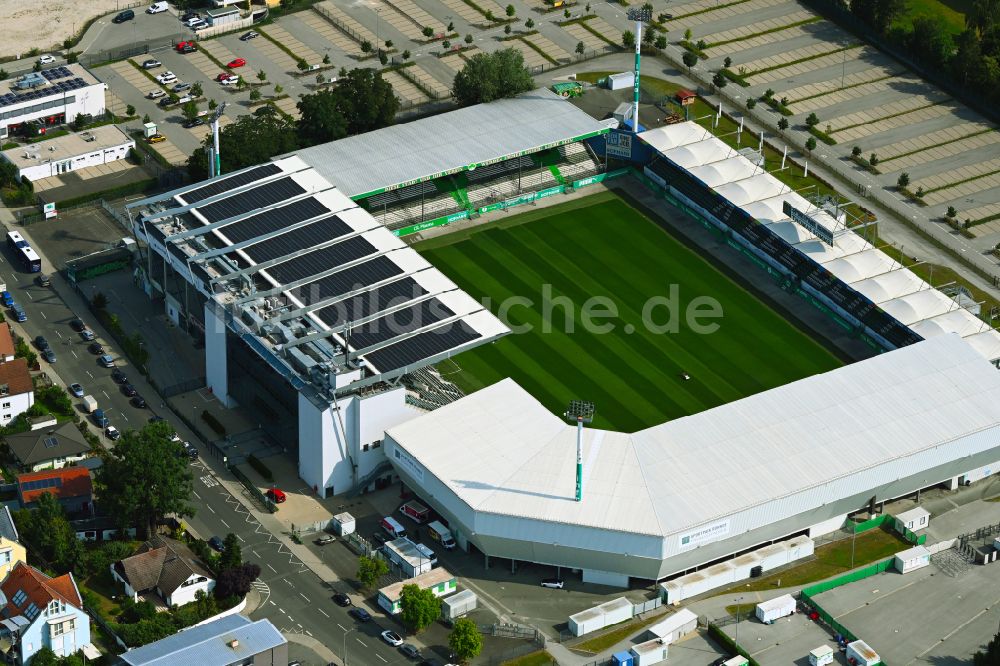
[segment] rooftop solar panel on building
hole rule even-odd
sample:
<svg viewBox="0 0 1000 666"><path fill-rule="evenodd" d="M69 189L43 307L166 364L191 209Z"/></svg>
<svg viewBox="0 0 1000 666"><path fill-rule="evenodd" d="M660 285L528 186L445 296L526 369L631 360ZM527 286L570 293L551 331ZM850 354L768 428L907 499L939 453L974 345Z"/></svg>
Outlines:
<svg viewBox="0 0 1000 666"><path fill-rule="evenodd" d="M254 246L253 256L258 263L315 247L350 233L352 228L336 216L330 216L271 238Z"/></svg>
<svg viewBox="0 0 1000 666"><path fill-rule="evenodd" d="M264 184L220 200L203 207L198 207L198 211L211 223L238 216L262 208L282 202L305 192L304 188L287 176L281 179Z"/></svg>
<svg viewBox="0 0 1000 666"><path fill-rule="evenodd" d="M402 279L352 297L317 311L317 316L330 327L335 327L349 321L355 321L368 317L392 307L397 307L409 301L427 294L425 290L409 276Z"/></svg>
<svg viewBox="0 0 1000 666"><path fill-rule="evenodd" d="M435 297L427 300L388 314L351 330L350 345L355 349L361 349L387 341L399 336L433 324L456 314Z"/></svg>
<svg viewBox="0 0 1000 666"><path fill-rule="evenodd" d="M280 173L281 169L274 163L268 163L244 172L211 180L208 184L185 193L181 195L187 203L191 204L229 190L275 174Z"/></svg>
<svg viewBox="0 0 1000 666"><path fill-rule="evenodd" d="M377 249L361 236L356 236L329 246L296 257L267 269L268 273L282 284L288 284L375 253ZM269 243L251 246L244 251L256 262L267 261L263 257L267 257L274 249L268 249Z"/></svg>
<svg viewBox="0 0 1000 666"><path fill-rule="evenodd" d="M313 197L296 201L286 206L264 211L221 228L221 232L235 244L270 233L311 218L330 213L329 209Z"/></svg>
<svg viewBox="0 0 1000 666"><path fill-rule="evenodd" d="M365 358L381 373L388 373L469 343L481 337L478 333L462 320L458 320L396 343L376 351L365 354Z"/></svg>
<svg viewBox="0 0 1000 666"><path fill-rule="evenodd" d="M294 295L307 305L338 296L384 281L402 274L403 270L394 262L384 256L378 256L371 260L342 270L304 285L294 291Z"/></svg>

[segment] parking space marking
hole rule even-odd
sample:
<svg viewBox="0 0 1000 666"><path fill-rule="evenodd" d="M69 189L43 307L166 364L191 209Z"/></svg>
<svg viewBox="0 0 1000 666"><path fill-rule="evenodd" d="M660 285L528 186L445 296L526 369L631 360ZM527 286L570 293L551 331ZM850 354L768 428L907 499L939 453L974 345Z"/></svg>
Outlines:
<svg viewBox="0 0 1000 666"><path fill-rule="evenodd" d="M317 65L322 63L322 57L291 34L283 27L276 24L273 24L268 27L268 37L272 38L306 61L310 65Z"/></svg>
<svg viewBox="0 0 1000 666"><path fill-rule="evenodd" d="M345 632L348 630L344 626L338 623L337 622L337 626L343 631Z"/></svg>
<svg viewBox="0 0 1000 666"><path fill-rule="evenodd" d="M310 599L304 594L300 592L299 593L299 594L302 598L306 600L307 603L311 603Z"/></svg>
<svg viewBox="0 0 1000 666"><path fill-rule="evenodd" d="M315 9L297 13L296 17L308 28L314 31L335 48L347 54L356 56L361 54L359 43L338 28Z"/></svg>
<svg viewBox="0 0 1000 666"><path fill-rule="evenodd" d="M362 641L358 638L356 636L355 640L364 647L367 648L368 646Z"/></svg>
<svg viewBox="0 0 1000 666"><path fill-rule="evenodd" d="M220 522L228 529L231 529L229 524L223 519L220 518Z"/></svg>
<svg viewBox="0 0 1000 666"><path fill-rule="evenodd" d="M259 38L254 46L265 55L265 57L276 65L281 71L290 72L297 72L297 66L295 61L289 55L279 48L273 39L261 29L260 34L263 39Z"/></svg>
<svg viewBox="0 0 1000 666"><path fill-rule="evenodd" d="M277 574L277 572L269 563L265 563L266 566L270 569L276 574Z"/></svg>
<svg viewBox="0 0 1000 666"><path fill-rule="evenodd" d="M379 654L375 652L375 656L381 660L385 663L388 663L386 659Z"/></svg>
<svg viewBox="0 0 1000 666"><path fill-rule="evenodd" d="M214 514L216 514L216 512L214 508L209 504L206 504L206 507Z"/></svg>
<svg viewBox="0 0 1000 666"><path fill-rule="evenodd" d="M390 84L398 97L403 101L404 105L418 105L426 102L430 99L412 83L403 77L398 72L382 72L383 79Z"/></svg>
<svg viewBox="0 0 1000 666"><path fill-rule="evenodd" d="M375 34L344 11L330 0L324 0L313 7L323 17L335 25L360 46L361 41L367 41L377 46L379 41ZM360 53L360 48L356 52Z"/></svg>
<svg viewBox="0 0 1000 666"><path fill-rule="evenodd" d="M320 608L317 608L318 612L319 612L329 619L330 617L327 613Z"/></svg>

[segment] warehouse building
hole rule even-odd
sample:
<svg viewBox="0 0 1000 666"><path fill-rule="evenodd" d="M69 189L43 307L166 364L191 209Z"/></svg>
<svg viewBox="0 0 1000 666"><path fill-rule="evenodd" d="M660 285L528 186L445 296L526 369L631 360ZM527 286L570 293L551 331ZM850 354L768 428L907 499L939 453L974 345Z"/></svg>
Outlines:
<svg viewBox="0 0 1000 666"><path fill-rule="evenodd" d="M419 418L386 430L385 451L404 482L447 521L460 546L493 557L581 570L583 580L625 587L631 578L659 581L797 534L813 536L837 530L849 512L955 479L1000 459L1000 374L971 344L956 335L946 334L699 413L630 434L599 430L583 431L583 501L575 501L576 429L548 411L513 380L504 380Z"/></svg>

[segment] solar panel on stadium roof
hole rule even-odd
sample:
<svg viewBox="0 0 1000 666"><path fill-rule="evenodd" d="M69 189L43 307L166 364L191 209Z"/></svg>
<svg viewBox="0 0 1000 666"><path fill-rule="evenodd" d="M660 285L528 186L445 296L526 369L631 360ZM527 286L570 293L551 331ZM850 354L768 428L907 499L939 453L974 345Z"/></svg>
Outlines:
<svg viewBox="0 0 1000 666"><path fill-rule="evenodd" d="M191 190L181 195L187 203L191 204L226 191L281 172L280 167L273 163L267 163L244 172L214 179L202 187Z"/></svg>
<svg viewBox="0 0 1000 666"><path fill-rule="evenodd" d="M327 307L318 310L317 314L323 322L332 327L340 325L347 321L354 321L362 319L392 307L397 307L416 298L427 295L426 291L415 281L410 276L354 296Z"/></svg>
<svg viewBox="0 0 1000 666"><path fill-rule="evenodd" d="M331 216L271 238L261 243L254 245L254 250L251 254L258 263L290 254L302 250L307 250L345 235L351 232L352 228L336 216Z"/></svg>
<svg viewBox="0 0 1000 666"><path fill-rule="evenodd" d="M284 201L305 192L304 188L290 178L288 177L261 185L199 208L198 209L209 222L216 222Z"/></svg>
<svg viewBox="0 0 1000 666"><path fill-rule="evenodd" d="M268 268L268 273L282 284L288 284L337 267L346 263L363 258L376 252L376 248L361 236L355 236L337 243L302 255ZM266 246L262 244L248 247L244 252L258 263L267 259L261 259L261 248Z"/></svg>
<svg viewBox="0 0 1000 666"><path fill-rule="evenodd" d="M396 370L469 343L482 336L473 329L462 319L425 332L364 355L379 372L386 373Z"/></svg>
<svg viewBox="0 0 1000 666"><path fill-rule="evenodd" d="M370 285L379 283L402 274L404 270L386 256L378 256L366 262L360 263L309 283L303 286L296 295L307 304L342 295L351 291L355 291Z"/></svg>
<svg viewBox="0 0 1000 666"><path fill-rule="evenodd" d="M220 230L223 234L233 242L238 243L276 231L302 221L325 214L330 212L328 208L313 197L309 197L278 208L267 210L226 226Z"/></svg>
<svg viewBox="0 0 1000 666"><path fill-rule="evenodd" d="M352 329L350 339L351 346L356 349L360 349L385 342L405 333L409 333L453 316L454 312L436 298L432 298L383 316Z"/></svg>

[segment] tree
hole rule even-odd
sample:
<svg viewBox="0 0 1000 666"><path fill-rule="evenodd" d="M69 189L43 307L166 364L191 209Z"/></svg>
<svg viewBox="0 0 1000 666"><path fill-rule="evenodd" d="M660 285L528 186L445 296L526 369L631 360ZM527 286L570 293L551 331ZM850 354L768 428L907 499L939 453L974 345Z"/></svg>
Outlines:
<svg viewBox="0 0 1000 666"><path fill-rule="evenodd" d="M363 53L368 53L372 51L372 43L368 40L362 40L360 47Z"/></svg>
<svg viewBox="0 0 1000 666"><path fill-rule="evenodd" d="M414 584L404 585L400 593L401 620L412 632L417 633L437 620L441 614L441 600L429 589L422 589Z"/></svg>
<svg viewBox="0 0 1000 666"><path fill-rule="evenodd" d="M876 166L879 162L880 161L876 153L871 153L870 157L869 158L869 163L872 167Z"/></svg>
<svg viewBox="0 0 1000 666"><path fill-rule="evenodd" d="M198 110L197 103L193 101L189 101L182 105L181 110L183 117L187 120L192 120L197 117L199 112Z"/></svg>
<svg viewBox="0 0 1000 666"><path fill-rule="evenodd" d="M382 51L380 51L378 57L379 61L382 66L386 65L388 61L388 56L386 52Z"/></svg>
<svg viewBox="0 0 1000 666"><path fill-rule="evenodd" d="M142 120L143 124L151 122L151 119L148 113L147 113L143 116Z"/></svg>
<svg viewBox="0 0 1000 666"><path fill-rule="evenodd" d="M667 45L667 40L665 35L659 35L656 39L654 46L658 49L662 50L666 49Z"/></svg>
<svg viewBox="0 0 1000 666"><path fill-rule="evenodd" d="M467 618L460 618L454 622L453 628L449 635L448 642L450 649L458 658L461 663L469 662L481 653L483 646L482 637L475 622Z"/></svg>
<svg viewBox="0 0 1000 666"><path fill-rule="evenodd" d="M725 76L720 72L716 72L713 76L712 82L716 87L720 89L724 88L727 84L727 80Z"/></svg>
<svg viewBox="0 0 1000 666"><path fill-rule="evenodd" d="M729 68L731 67L732 63L733 62L731 57L728 56L724 58L724 67L728 69Z"/></svg>
<svg viewBox="0 0 1000 666"><path fill-rule="evenodd" d="M625 49L630 50L635 48L635 34L630 30L626 30L622 33L621 40L622 45Z"/></svg>
<svg viewBox="0 0 1000 666"><path fill-rule="evenodd" d="M530 30L534 28L535 23L533 19L531 18L527 18L529 19L526 19L524 24L527 29Z"/></svg>
<svg viewBox="0 0 1000 666"><path fill-rule="evenodd" d="M778 131L782 132L788 128L789 124L788 120L783 117L778 120L777 125Z"/></svg>
<svg viewBox="0 0 1000 666"><path fill-rule="evenodd" d="M393 40L389 39L384 41L384 45L386 49L391 49L393 46Z"/></svg>
<svg viewBox="0 0 1000 666"><path fill-rule="evenodd" d="M52 494L47 492L38 497L35 509L17 511L14 515L18 531L30 547L38 552L57 569L60 574L72 570L81 570L85 556L85 552L73 529L63 508Z"/></svg>
<svg viewBox="0 0 1000 666"><path fill-rule="evenodd" d="M358 558L358 570L356 577L364 588L370 588L374 586L380 578L388 573L388 567L385 561L377 558L362 556Z"/></svg>
<svg viewBox="0 0 1000 666"><path fill-rule="evenodd" d="M401 56L405 62L411 58L411 52L408 50L404 50Z"/></svg>
<svg viewBox="0 0 1000 666"><path fill-rule="evenodd" d="M322 73L318 73L315 78L316 84L321 86L324 82L324 77Z"/></svg>
<svg viewBox="0 0 1000 666"><path fill-rule="evenodd" d="M807 150L810 154L815 149L817 145L817 141L815 137L809 137L806 141L805 146Z"/></svg>
<svg viewBox="0 0 1000 666"><path fill-rule="evenodd" d="M494 15L492 11L488 9L487 9L484 14L484 18L489 22L493 22L496 20Z"/></svg>
<svg viewBox="0 0 1000 666"><path fill-rule="evenodd" d="M973 666L995 666L1000 663L1000 633L997 633L988 644L985 651L977 651L973 657Z"/></svg>
<svg viewBox="0 0 1000 666"><path fill-rule="evenodd" d="M581 41L578 43L575 48L575 52L582 55L585 51L585 47L584 43Z"/></svg>
<svg viewBox="0 0 1000 666"><path fill-rule="evenodd" d="M746 107L749 111L750 110L754 109L757 103L757 100L752 97L748 97L746 101Z"/></svg>
<svg viewBox="0 0 1000 666"><path fill-rule="evenodd" d="M325 53L321 62L325 65L330 65L331 63L331 59L329 53Z"/></svg>
<svg viewBox="0 0 1000 666"><path fill-rule="evenodd" d="M280 95L283 93L284 89L282 85L278 84L277 83L274 87L274 91L275 95Z"/></svg>
<svg viewBox="0 0 1000 666"><path fill-rule="evenodd" d="M453 94L461 106L493 101L497 99L513 97L534 88L534 81L524 62L522 53L514 49L509 48L489 53L478 53L468 60L464 67L455 77L453 85Z"/></svg>
<svg viewBox="0 0 1000 666"><path fill-rule="evenodd" d="M910 180L910 175L906 172L902 172L899 176L897 180L897 187L900 189L904 189L909 186Z"/></svg>
<svg viewBox="0 0 1000 666"><path fill-rule="evenodd" d="M265 83L267 80L267 75L265 71L263 70L259 70L256 75L258 79L261 83Z"/></svg>
<svg viewBox="0 0 1000 666"><path fill-rule="evenodd" d="M239 599L245 597L250 590L254 581L259 577L261 570L258 564L251 563L245 563L236 567L227 569L221 569L217 577L214 593L215 597L220 600L235 597Z"/></svg>
<svg viewBox="0 0 1000 666"><path fill-rule="evenodd" d="M471 45L472 44L474 40L472 35L470 34L466 34L464 38L464 42Z"/></svg>
<svg viewBox="0 0 1000 666"><path fill-rule="evenodd" d="M504 27L504 32L506 35L510 35L512 30L511 25L507 23Z"/></svg>
<svg viewBox="0 0 1000 666"><path fill-rule="evenodd" d="M859 146L855 145L852 149L852 156L856 158L861 156L863 151L862 150Z"/></svg>
<svg viewBox="0 0 1000 666"><path fill-rule="evenodd" d="M131 117L135 115L136 111L135 107L133 105L129 104L126 107L126 116Z"/></svg>
<svg viewBox="0 0 1000 666"><path fill-rule="evenodd" d="M192 86L191 91L191 95L195 98L199 98L203 96L203 86L201 82L195 82Z"/></svg>
<svg viewBox="0 0 1000 666"><path fill-rule="evenodd" d="M954 206L949 206L947 210L946 216L949 218L955 218L957 214L957 211Z"/></svg>
<svg viewBox="0 0 1000 666"><path fill-rule="evenodd" d="M690 51L685 50L682 55L682 60L684 64L689 68L689 74L691 69L698 61L698 56L694 53Z"/></svg>
<svg viewBox="0 0 1000 666"><path fill-rule="evenodd" d="M654 28L650 27L643 33L642 39L644 43L649 44L653 43L656 36L656 32Z"/></svg>
<svg viewBox="0 0 1000 666"><path fill-rule="evenodd" d="M296 62L296 66L298 70L303 72L309 68L309 66L306 60L302 58L298 58Z"/></svg>
<svg viewBox="0 0 1000 666"><path fill-rule="evenodd" d="M450 34L454 32L454 23L450 21L448 25L447 26L447 33Z"/></svg>
<svg viewBox="0 0 1000 666"><path fill-rule="evenodd" d="M262 96L261 92L259 88L255 88L250 91L249 99L253 102L259 101Z"/></svg>
<svg viewBox="0 0 1000 666"><path fill-rule="evenodd" d="M224 549L220 556L218 565L219 571L236 568L242 565L242 557L240 543L238 539L234 533L230 533L225 537L224 544Z"/></svg>
<svg viewBox="0 0 1000 666"><path fill-rule="evenodd" d="M763 95L763 99L768 100L772 99L775 93L775 91L774 90L769 88L765 91Z"/></svg>
<svg viewBox="0 0 1000 666"><path fill-rule="evenodd" d="M184 517L194 515L195 509L187 501L193 490L192 474L186 458L178 455L177 445L170 440L172 429L165 421L145 425L140 431L129 430L124 433L113 450L106 455L104 463L97 471L97 484L104 508L122 529L134 526L146 537L153 532L158 521L168 514ZM257 164L266 160L255 160L250 164ZM226 128L238 125L239 121Z"/></svg>
<svg viewBox="0 0 1000 666"><path fill-rule="evenodd" d="M516 9L513 4L508 4L505 10L506 16L512 18L516 15Z"/></svg>
<svg viewBox="0 0 1000 666"><path fill-rule="evenodd" d="M31 659L31 664L34 666L60 666L61 659L58 657L52 649L46 646L39 649Z"/></svg>
<svg viewBox="0 0 1000 666"><path fill-rule="evenodd" d="M433 28L429 27L430 26L426 26L422 28L422 33L425 37L430 38L432 37L434 33Z"/></svg>
<svg viewBox="0 0 1000 666"><path fill-rule="evenodd" d="M684 35L684 40L689 42L691 39L693 34L691 29L689 28L685 30Z"/></svg>
<svg viewBox="0 0 1000 666"><path fill-rule="evenodd" d="M810 128L814 127L819 124L820 121L817 115L813 112L806 118L805 123Z"/></svg>

